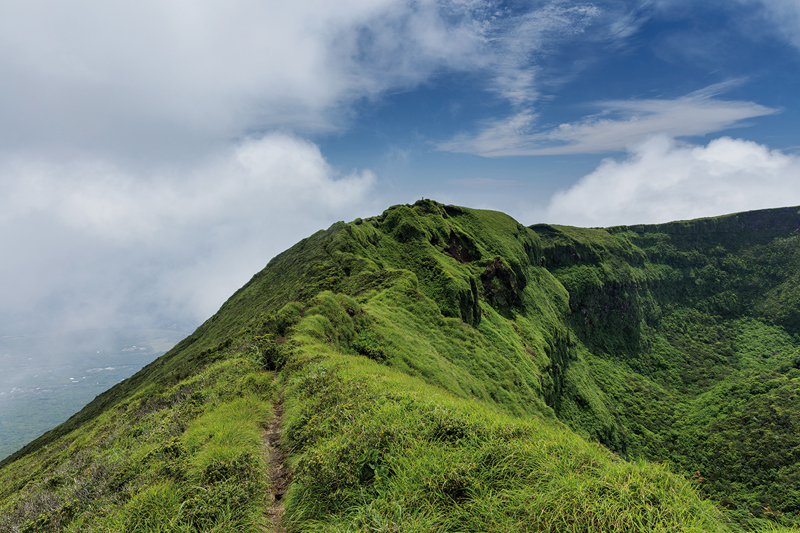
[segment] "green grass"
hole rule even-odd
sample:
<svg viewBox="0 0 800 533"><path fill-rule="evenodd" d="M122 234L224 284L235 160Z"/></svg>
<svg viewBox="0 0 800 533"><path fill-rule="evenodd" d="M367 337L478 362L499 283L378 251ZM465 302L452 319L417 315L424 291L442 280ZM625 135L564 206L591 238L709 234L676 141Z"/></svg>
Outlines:
<svg viewBox="0 0 800 533"><path fill-rule="evenodd" d="M798 226L797 209L788 208L671 224L590 230L544 226L534 228L542 235L545 261L570 293L571 325L588 353L584 355L608 408L618 421L618 442L600 438L626 456L666 461L702 479L701 490L726 507L742 527L755 527L761 518L797 525L800 511L795 494L799 482L792 475L800 463L791 448L795 432L785 413L799 408L790 384L800 342L797 336L796 264L800 243L792 233ZM561 408L558 416L585 434L598 435L595 420ZM593 387L584 380L578 388L584 396Z"/></svg>
<svg viewBox="0 0 800 533"><path fill-rule="evenodd" d="M224 360L207 366L188 379L168 388L148 387L97 417L89 424L3 468L0 495L0 531L80 531L84 530L146 532L167 531L237 531L257 525L263 520L259 511L264 502L266 467L263 460L262 428L271 416L270 398L273 374L264 372L249 352L231 351Z"/></svg>
<svg viewBox="0 0 800 533"><path fill-rule="evenodd" d="M293 527L303 531L411 531L416 530L467 531L611 531L725 531L724 519L713 505L700 499L692 484L659 465L625 462L603 447L586 441L550 419L518 417L491 403L459 398L416 377L364 358L343 353L328 342L316 316L307 314L299 324L294 359L306 362L287 375L287 444L293 452L294 481L286 507Z"/></svg>
<svg viewBox="0 0 800 533"><path fill-rule="evenodd" d="M798 366L796 259L799 249L797 210L776 210L655 226L585 229L540 225L527 229L506 215L421 201L411 206L394 206L378 217L332 225L276 257L193 334L135 376L104 393L66 423L0 463L0 530L245 531L262 527L268 479L261 433L278 395L285 400L283 442L295 477L286 499L285 526L294 531L778 531L798 524Z"/></svg>

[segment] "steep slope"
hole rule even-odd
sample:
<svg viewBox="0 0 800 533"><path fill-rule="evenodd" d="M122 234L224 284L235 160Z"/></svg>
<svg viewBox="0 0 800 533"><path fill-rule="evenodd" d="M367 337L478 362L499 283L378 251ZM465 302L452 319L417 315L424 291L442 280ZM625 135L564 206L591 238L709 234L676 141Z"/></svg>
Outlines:
<svg viewBox="0 0 800 533"><path fill-rule="evenodd" d="M333 225L282 253L227 301L216 315L159 360L101 396L67 422L0 463L0 531L103 530L234 530L274 527L266 441L260 435L273 418L271 405L282 402L281 444L291 466L293 482L285 497L282 524L287 530L630 531L724 531L738 527L695 492L699 480L690 481L661 465L623 460L605 447L630 457L667 458L708 478L708 465L726 442L716 437L733 427L783 462L789 477L798 461L781 456L792 439L772 448L748 421L747 408L761 409L765 418L778 398L792 409L794 377L786 367L794 352L792 292L797 290L791 266L796 212L761 213L768 222L724 241L696 234L695 228L736 226L726 218L664 226L589 230L550 226L523 227L506 215L421 201L411 206L394 206L378 217ZM768 476L734 489L740 518L768 498L792 510L790 494L765 491ZM764 473L749 451L734 446L713 483L743 483L728 475L745 463ZM773 434L792 427L791 411L770 417ZM730 408L720 409L720 396L739 398ZM754 354L768 345L774 355L767 361ZM717 287L720 272L737 282ZM746 394L734 382L750 379ZM719 501L721 488L705 487ZM786 277L771 281L779 265ZM775 521L791 523L770 510Z"/></svg>
<svg viewBox="0 0 800 533"><path fill-rule="evenodd" d="M570 293L570 325L607 403L617 416L622 439L616 449L629 455L666 460L702 479L703 490L726 505L742 523L754 517L798 516L800 512L797 414L800 371L797 268L800 258L800 215L797 208L783 208L670 224L589 230L541 225L532 228L541 236L547 266ZM593 435L599 434L575 407L580 403L580 390L572 401L565 397L558 417Z"/></svg>

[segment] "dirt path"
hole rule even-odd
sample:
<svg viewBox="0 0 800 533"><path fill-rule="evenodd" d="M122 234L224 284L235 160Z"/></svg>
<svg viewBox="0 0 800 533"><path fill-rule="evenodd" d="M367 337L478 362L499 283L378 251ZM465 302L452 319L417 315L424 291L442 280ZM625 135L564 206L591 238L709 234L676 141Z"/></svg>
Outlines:
<svg viewBox="0 0 800 533"><path fill-rule="evenodd" d="M264 434L267 455L270 473L270 487L271 505L265 510L272 530L276 533L285 533L282 523L283 511L283 498L291 482L291 474L286 459L286 454L280 443L283 414L283 403L280 399L274 406L274 415Z"/></svg>

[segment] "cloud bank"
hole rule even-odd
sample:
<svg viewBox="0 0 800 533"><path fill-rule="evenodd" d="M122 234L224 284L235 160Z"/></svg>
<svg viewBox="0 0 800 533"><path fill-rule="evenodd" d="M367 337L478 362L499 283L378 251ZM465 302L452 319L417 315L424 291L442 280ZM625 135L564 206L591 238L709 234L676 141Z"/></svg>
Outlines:
<svg viewBox="0 0 800 533"><path fill-rule="evenodd" d="M4 242L4 253L0 257L0 279L14 281L3 283L1 320L5 328L17 327L66 329L108 323L112 316L120 325L143 320L160 321L179 318L191 323L209 317L226 298L264 266L268 259L302 238L348 215L357 205L361 210L374 205L376 177L369 171L340 175L329 166L316 145L287 134L272 134L243 141L191 167L174 168L149 175L138 174L108 161L94 159L35 163L23 158L5 158L0 164L0 242Z"/></svg>
<svg viewBox="0 0 800 533"><path fill-rule="evenodd" d="M200 0L188 7L180 1L107 2L84 0L65 5L35 0L6 4L0 23L0 186L0 277L0 334L171 319L192 323L206 318L272 256L337 219L351 219L374 210L376 178L369 170L343 175L328 164L316 145L297 136L346 128L354 101L377 99L388 90L404 90L423 82L440 69L476 69L486 62L484 21L494 6L475 1L409 3L383 0L308 1L296 4L237 0L222 3Z"/></svg>
<svg viewBox="0 0 800 533"><path fill-rule="evenodd" d="M41 0L10 3L0 21L0 75L5 81L0 88L0 147L5 151L26 150L102 152L132 162L172 160L180 156L190 159L216 143L240 137L243 133L283 128L301 134L334 130L347 126L354 101L378 99L388 91L400 91L419 86L444 71L477 73L486 80L486 87L522 112L539 98L536 58L581 33L601 16L604 10L590 4L565 5L557 0L520 13L499 3L474 0L407 2L387 0L304 1L300 4L232 0L223 4L206 0L194 2L190 10L179 1L108 2L89 0L57 5Z"/></svg>
<svg viewBox="0 0 800 533"><path fill-rule="evenodd" d="M208 144L262 129L287 128L295 132L326 131L346 123L349 104L361 98L376 98L388 89L408 88L424 81L439 68L480 68L484 35L481 17L492 6L477 2L413 3L382 0L307 1L297 4L235 0L223 3L201 0L188 5L178 1L109 2L86 0L65 4L34 0L6 4L0 24L0 74L4 81L0 89L0 144L4 149L31 148L102 151L120 156L174 159L178 153L190 156L204 152Z"/></svg>
<svg viewBox="0 0 800 533"><path fill-rule="evenodd" d="M557 127L537 126L546 57L564 43L624 41L637 32L650 12L646 1L634 9L627 2L540 2L523 5L484 1L308 0L298 4L249 0L212 1L144 0L134 3L84 0L68 3L6 1L0 21L0 237L4 249L0 257L0 328L48 329L176 317L190 322L206 318L273 255L337 219L350 219L380 210L378 178L368 170L343 173L330 165L315 144L301 138L345 131L362 104L429 83L443 73L468 75L479 91L504 104L508 117L483 123L477 133L440 143L438 150L494 156L593 153L630 148L627 160L606 162L574 188L554 199L548 214L571 217L562 197L577 198L595 179L616 187L612 171L631 177L651 159L656 177L668 172L658 166L676 163L702 177L706 167L688 155L694 149L670 142L660 152L645 138L658 131L670 138L716 132L775 111L752 102L721 100L719 86L674 99L618 100L596 103L597 113ZM791 40L795 5L763 0ZM467 181L460 184L474 190L503 183L502 190L521 191L520 185L491 174L493 182ZM585 220L610 218L586 203ZM768 161L792 157L766 150ZM520 200L512 191L496 201ZM751 196L746 182L731 183ZM752 175L745 165L738 173Z"/></svg>
<svg viewBox="0 0 800 533"><path fill-rule="evenodd" d="M566 190L554 195L544 212L535 214L536 221L590 227L601 227L642 223L658 223L789 205L800 205L800 157L784 153L753 142L725 137L700 146L682 144L664 135L658 135L630 148L623 160L605 159L597 169Z"/></svg>
<svg viewBox="0 0 800 533"><path fill-rule="evenodd" d="M136 3L81 0L67 4L33 0L5 4L0 22L0 182L0 241L5 246L0 261L0 328L10 332L172 318L191 322L206 318L273 255L337 219L351 219L376 209L376 178L369 170L343 175L328 164L316 145L298 137L346 130L358 103L419 86L443 72L484 73L488 91L525 103L536 86L531 56L561 37L579 32L599 12L593 7L553 2L519 12L494 1L470 0L408 2L391 0L308 0L297 4L251 0L211 1L144 0Z"/></svg>

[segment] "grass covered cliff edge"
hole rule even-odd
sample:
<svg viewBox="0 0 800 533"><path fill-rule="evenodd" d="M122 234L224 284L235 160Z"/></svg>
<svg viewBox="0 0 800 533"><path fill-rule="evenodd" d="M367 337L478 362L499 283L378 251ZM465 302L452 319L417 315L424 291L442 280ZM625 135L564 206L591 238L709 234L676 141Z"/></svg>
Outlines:
<svg viewBox="0 0 800 533"><path fill-rule="evenodd" d="M453 531L695 531L790 530L800 523L800 273L800 215L795 207L660 225L589 229L547 225L523 226L502 213L447 206L426 200L390 208L378 217L337 224L315 234L273 259L194 333L136 375L105 392L69 420L0 462L0 531ZM271 510L275 485L264 429L277 419L292 479L278 520Z"/></svg>

